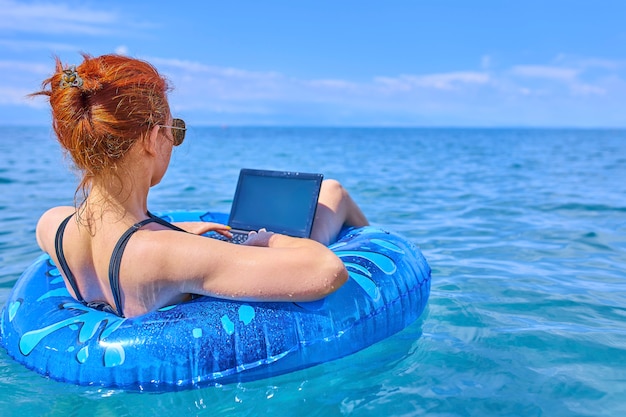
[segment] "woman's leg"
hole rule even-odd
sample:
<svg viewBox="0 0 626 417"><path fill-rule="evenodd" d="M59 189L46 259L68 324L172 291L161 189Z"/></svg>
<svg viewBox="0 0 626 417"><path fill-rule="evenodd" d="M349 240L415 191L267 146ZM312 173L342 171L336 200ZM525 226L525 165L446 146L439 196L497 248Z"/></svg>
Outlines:
<svg viewBox="0 0 626 417"><path fill-rule="evenodd" d="M344 225L358 227L369 225L368 221L361 210L353 200L349 194L339 182L335 180L325 180L322 184L320 195L318 201L318 205L311 235L312 239L327 245L335 240L339 232Z"/></svg>

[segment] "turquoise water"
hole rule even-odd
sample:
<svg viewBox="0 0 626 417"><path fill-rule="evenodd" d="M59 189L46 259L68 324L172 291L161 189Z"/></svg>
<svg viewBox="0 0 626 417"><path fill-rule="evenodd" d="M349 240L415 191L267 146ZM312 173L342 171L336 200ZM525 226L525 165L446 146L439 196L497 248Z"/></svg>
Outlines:
<svg viewBox="0 0 626 417"><path fill-rule="evenodd" d="M414 416L618 416L626 414L626 131L608 130L356 129L250 128L198 128L189 130L187 142L175 151L169 173L151 194L151 209L210 209L227 212L240 167L322 172L345 183L373 223L400 232L420 246L433 268L432 291L428 307L421 319L403 331L355 355L298 372L266 380L167 394L140 394L104 389L78 387L47 380L17 365L0 348L0 409L3 416L43 415L56 416L81 415L114 416L191 415ZM15 280L38 254L34 233L36 219L48 206L72 203L75 181L48 128L0 128L0 305L4 303Z"/></svg>

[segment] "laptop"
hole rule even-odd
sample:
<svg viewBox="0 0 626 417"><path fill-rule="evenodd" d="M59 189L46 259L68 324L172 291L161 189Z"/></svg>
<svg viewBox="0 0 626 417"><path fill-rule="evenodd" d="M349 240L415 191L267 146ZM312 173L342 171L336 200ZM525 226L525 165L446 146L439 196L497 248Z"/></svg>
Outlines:
<svg viewBox="0 0 626 417"><path fill-rule="evenodd" d="M243 168L240 172L228 222L234 238L226 240L236 243L241 243L246 240L249 232L264 228L268 231L296 237L310 237L317 206L323 175L319 174L283 171L274 171Z"/></svg>

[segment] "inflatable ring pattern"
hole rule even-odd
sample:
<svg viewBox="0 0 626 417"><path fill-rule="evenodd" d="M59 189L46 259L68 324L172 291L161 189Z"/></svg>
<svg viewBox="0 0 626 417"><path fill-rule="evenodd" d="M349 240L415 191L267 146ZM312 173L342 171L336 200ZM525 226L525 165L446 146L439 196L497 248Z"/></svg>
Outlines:
<svg viewBox="0 0 626 417"><path fill-rule="evenodd" d="M56 380L85 385L112 387L144 391L167 391L258 379L293 371L342 357L360 350L401 330L418 318L425 308L430 292L430 266L415 245L399 236L373 227L345 230L339 240L330 247L344 262L351 278L340 289L322 300L298 303L237 302L209 297L199 297L189 302L169 306L136 318L124 318L87 307L70 296L59 272L48 255L41 255L20 277L9 296L0 318L0 342L10 356L30 369ZM172 212L162 216L171 221L204 220L226 222L224 213Z"/></svg>

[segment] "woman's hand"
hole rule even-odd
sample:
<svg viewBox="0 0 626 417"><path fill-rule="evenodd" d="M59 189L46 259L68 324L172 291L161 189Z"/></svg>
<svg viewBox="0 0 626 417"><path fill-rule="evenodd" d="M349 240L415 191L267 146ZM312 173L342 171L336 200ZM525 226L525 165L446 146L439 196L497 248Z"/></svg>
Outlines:
<svg viewBox="0 0 626 417"><path fill-rule="evenodd" d="M232 235L230 231L230 226L224 225L219 223L207 222L203 222L198 221L194 222L178 222L172 223L176 226L190 233L200 235L210 232L215 232L230 239Z"/></svg>

